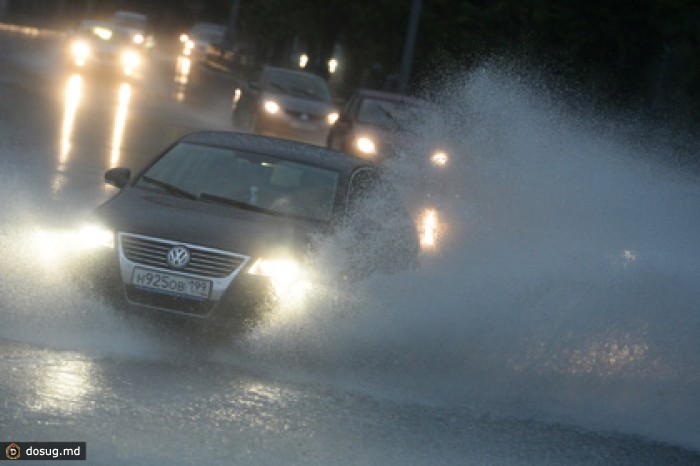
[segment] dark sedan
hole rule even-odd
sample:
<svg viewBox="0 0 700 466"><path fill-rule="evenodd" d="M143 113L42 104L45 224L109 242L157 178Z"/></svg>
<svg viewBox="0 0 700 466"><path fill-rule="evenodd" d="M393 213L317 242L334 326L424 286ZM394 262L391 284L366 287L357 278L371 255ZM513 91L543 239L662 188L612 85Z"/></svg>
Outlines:
<svg viewBox="0 0 700 466"><path fill-rule="evenodd" d="M307 72L274 67L265 67L260 74L252 78L247 85L235 89L232 104L232 118L234 127L259 134L290 139L325 146L329 128L339 116L333 105L330 91L327 83L323 78Z"/></svg>
<svg viewBox="0 0 700 466"><path fill-rule="evenodd" d="M413 135L415 125L433 113L431 105L425 101L404 95L386 92L362 89L357 91L350 97L337 121L331 129L327 141L327 146L374 162L382 162L385 158L396 154L396 150L406 146L416 150L416 139ZM429 142L427 158L434 166L442 167L448 163L448 153L440 143ZM427 138L425 134L420 136L421 144Z"/></svg>
<svg viewBox="0 0 700 466"><path fill-rule="evenodd" d="M269 297L284 299L311 286L305 266L314 237L347 225L351 206L358 206L371 190L381 186L376 171L361 160L334 151L295 142L230 132L201 132L184 137L169 148L141 173L133 177L127 168L115 168L104 174L107 182L122 189L118 194L97 209L94 224L69 237L78 249L91 251L80 260L72 261L80 274L93 279L98 289L123 297L132 305L200 317L216 316L227 320L245 317L249 311ZM407 217L399 236L384 238L392 246L385 249L394 263L405 266L413 262L417 243L415 230ZM354 231L361 241L377 228L362 226ZM388 207L394 212L402 210L399 205ZM373 268L380 259L378 255L372 260ZM352 264L348 263L345 272L351 272ZM45 236L40 243L47 245Z"/></svg>

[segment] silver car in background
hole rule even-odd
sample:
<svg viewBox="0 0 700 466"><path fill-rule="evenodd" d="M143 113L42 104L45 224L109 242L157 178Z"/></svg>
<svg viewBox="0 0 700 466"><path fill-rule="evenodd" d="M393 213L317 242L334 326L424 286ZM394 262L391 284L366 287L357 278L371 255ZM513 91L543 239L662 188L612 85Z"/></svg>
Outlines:
<svg viewBox="0 0 700 466"><path fill-rule="evenodd" d="M288 139L325 146L329 130L338 117L337 111L334 107L327 82L319 76L307 72L267 66L246 84L235 89L232 104L232 119L235 128L259 134Z"/></svg>

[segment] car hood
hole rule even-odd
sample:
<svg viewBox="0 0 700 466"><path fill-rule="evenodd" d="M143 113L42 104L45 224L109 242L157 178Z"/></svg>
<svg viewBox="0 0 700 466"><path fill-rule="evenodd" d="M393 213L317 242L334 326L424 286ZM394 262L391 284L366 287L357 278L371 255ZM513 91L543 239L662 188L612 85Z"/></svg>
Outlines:
<svg viewBox="0 0 700 466"><path fill-rule="evenodd" d="M266 91L262 95L263 99L270 99L274 100L284 109L302 113L306 113L310 115L316 115L325 117L329 112L335 111L335 110L331 103L304 97Z"/></svg>
<svg viewBox="0 0 700 466"><path fill-rule="evenodd" d="M98 220L107 227L119 232L127 232L220 249L253 257L281 253L301 254L308 249L311 234L319 229L309 223L285 217L272 216L262 213L244 210L231 206L177 197L141 188L132 187L125 189L115 197L98 208L95 213Z"/></svg>

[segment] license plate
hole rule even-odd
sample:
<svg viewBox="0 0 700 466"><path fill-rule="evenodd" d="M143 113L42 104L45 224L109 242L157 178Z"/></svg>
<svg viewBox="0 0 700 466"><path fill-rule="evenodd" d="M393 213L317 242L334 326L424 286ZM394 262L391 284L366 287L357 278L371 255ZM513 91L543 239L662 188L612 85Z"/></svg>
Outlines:
<svg viewBox="0 0 700 466"><path fill-rule="evenodd" d="M297 129L308 131L314 131L318 128L316 124L314 123L297 121L292 119L291 123L291 127Z"/></svg>
<svg viewBox="0 0 700 466"><path fill-rule="evenodd" d="M201 299L208 299L211 292L211 281L192 278L136 267L133 272L132 277L131 284L139 288L158 292L168 294Z"/></svg>

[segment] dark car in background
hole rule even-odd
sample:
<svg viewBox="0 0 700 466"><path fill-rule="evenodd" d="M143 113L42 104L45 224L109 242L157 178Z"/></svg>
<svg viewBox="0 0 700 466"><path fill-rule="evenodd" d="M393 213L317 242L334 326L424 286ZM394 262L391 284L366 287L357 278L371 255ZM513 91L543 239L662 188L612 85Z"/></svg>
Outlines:
<svg viewBox="0 0 700 466"><path fill-rule="evenodd" d="M238 322L246 319L263 303L273 300L296 299L314 286L308 270L313 238L346 227L353 209L359 212L359 204L371 190L380 187L377 171L361 160L327 149L289 141L231 132L200 132L181 138L135 177L125 168L113 168L105 174L105 181L122 189L117 195L99 207L91 224L71 237L78 249L90 249L83 257L74 252L70 254L73 267L83 279L89 277L94 287L137 308L148 308L224 322ZM379 231L376 225L362 224L356 231L355 239L378 251L360 273L355 259L366 257L349 245L343 270L361 277L369 271L405 267L413 263L417 249L417 232L406 215L405 222L395 223L397 235L385 237L388 247L369 246L372 233ZM394 214L402 212L399 204L387 207ZM42 248L50 243L42 237Z"/></svg>
<svg viewBox="0 0 700 466"><path fill-rule="evenodd" d="M316 75L302 71L266 66L246 84L235 89L232 102L232 119L235 128L259 134L295 140L318 145L325 145L329 129L339 116L333 104L330 90L326 80Z"/></svg>
<svg viewBox="0 0 700 466"><path fill-rule="evenodd" d="M421 250L438 251L449 229L445 221L445 210L450 204L451 188L453 181L449 168L450 149L446 146L447 137L442 135L446 125L437 108L428 101L399 94L372 90L360 89L355 92L347 102L338 120L330 130L327 142L329 148L342 151L383 169L390 158L401 167L392 171L392 177L400 179L399 183L413 185L416 189L410 190L411 196L405 200L419 229Z"/></svg>
<svg viewBox="0 0 700 466"><path fill-rule="evenodd" d="M329 132L327 140L327 147L345 152L367 160L379 163L388 157L396 155L397 150L408 147L416 149L415 127L425 118L429 118L431 113L435 113L431 104L423 100L395 93L361 89L355 92L347 102L338 119ZM445 166L448 161L448 154L439 140L431 144L426 157L434 166ZM430 135L421 135L421 141L428 139Z"/></svg>
<svg viewBox="0 0 700 466"><path fill-rule="evenodd" d="M133 42L130 32L109 22L93 20L83 20L70 37L67 52L69 62L75 69L93 71L102 71L120 76L129 77L138 76L143 65L143 56L141 48Z"/></svg>

